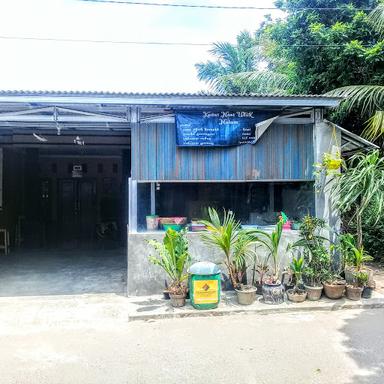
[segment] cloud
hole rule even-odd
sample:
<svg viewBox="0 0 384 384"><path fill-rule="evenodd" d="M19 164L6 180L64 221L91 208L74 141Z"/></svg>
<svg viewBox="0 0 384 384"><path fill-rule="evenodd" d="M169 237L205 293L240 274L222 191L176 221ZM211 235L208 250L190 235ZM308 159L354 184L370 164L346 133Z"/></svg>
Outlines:
<svg viewBox="0 0 384 384"><path fill-rule="evenodd" d="M146 92L197 91L206 86L197 80L194 63L206 60L209 56L207 47L155 46L35 41L0 40L2 59L0 66L0 88L9 89L109 90L114 91L135 91ZM112 4L98 4L73 0L3 0L0 5L0 35L79 39L87 39L145 41L213 42L226 40L233 41L237 33L245 29L256 29L265 12L253 11L240 11L196 10L160 7L132 6ZM250 4L255 5L253 0L228 1L228 5ZM199 1L203 4L214 4L223 3L218 0ZM272 5L272 0L257 1L257 5ZM183 0L187 3L199 3L198 0ZM182 1L171 0L178 4Z"/></svg>

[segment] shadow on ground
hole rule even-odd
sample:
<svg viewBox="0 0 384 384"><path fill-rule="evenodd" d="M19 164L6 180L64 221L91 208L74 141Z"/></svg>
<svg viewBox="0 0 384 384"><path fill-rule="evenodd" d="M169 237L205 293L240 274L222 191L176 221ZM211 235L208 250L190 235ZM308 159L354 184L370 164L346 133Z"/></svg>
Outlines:
<svg viewBox="0 0 384 384"><path fill-rule="evenodd" d="M384 355L383 344L384 334L383 330L384 318L384 311L378 310L369 310L371 311L362 310L359 314L345 321L344 325L340 330L344 336L344 340L343 344L349 357L353 359L358 369L358 373L353 376L351 380L346 383L351 384L380 384L384 383Z"/></svg>
<svg viewBox="0 0 384 384"><path fill-rule="evenodd" d="M100 250L42 251L14 252L6 256L1 254L0 261L0 297L13 296L67 295L94 293L114 293L120 295L126 295L126 279L127 265L125 248L113 250Z"/></svg>

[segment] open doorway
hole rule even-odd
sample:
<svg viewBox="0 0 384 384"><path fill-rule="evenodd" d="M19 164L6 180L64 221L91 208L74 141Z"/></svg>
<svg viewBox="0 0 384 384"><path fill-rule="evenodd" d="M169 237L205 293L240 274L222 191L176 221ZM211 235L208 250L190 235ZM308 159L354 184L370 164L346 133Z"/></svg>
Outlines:
<svg viewBox="0 0 384 384"><path fill-rule="evenodd" d="M65 145L65 141L59 144L21 145L6 145L2 147L3 171L2 208L0 212L0 227L9 233L10 245L10 253L0 257L0 296L96 293L107 293L126 294L126 280L127 256L126 252L128 207L128 179L130 172L130 155L129 136L120 134L116 141L116 145L106 144L103 136L91 138L94 145ZM83 135L83 139L87 144L87 136Z"/></svg>

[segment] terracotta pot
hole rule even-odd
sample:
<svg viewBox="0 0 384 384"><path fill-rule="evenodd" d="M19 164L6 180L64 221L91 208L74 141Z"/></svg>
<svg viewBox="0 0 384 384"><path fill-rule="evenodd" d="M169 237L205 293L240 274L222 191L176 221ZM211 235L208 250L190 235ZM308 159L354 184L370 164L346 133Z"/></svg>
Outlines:
<svg viewBox="0 0 384 384"><path fill-rule="evenodd" d="M171 305L174 307L181 307L185 306L186 294L177 295L170 293L170 297Z"/></svg>
<svg viewBox="0 0 384 384"><path fill-rule="evenodd" d="M307 299L311 301L318 301L321 297L323 289L323 286L309 286L305 285L305 288L307 292Z"/></svg>
<svg viewBox="0 0 384 384"><path fill-rule="evenodd" d="M284 302L284 297L285 289L283 285L281 284L270 284L264 283L262 287L262 291L264 302L264 303L269 304L280 304Z"/></svg>
<svg viewBox="0 0 384 384"><path fill-rule="evenodd" d="M355 287L351 285L347 285L346 288L346 295L348 299L356 301L360 300L362 295L363 289L363 287Z"/></svg>
<svg viewBox="0 0 384 384"><path fill-rule="evenodd" d="M331 299L340 299L343 295L345 290L346 284L347 283L333 284L323 282L324 292L327 297Z"/></svg>
<svg viewBox="0 0 384 384"><path fill-rule="evenodd" d="M256 291L257 291L256 287L248 286L246 286L247 288L243 290L236 289L234 290L238 293L237 294L238 303L242 305L249 305L254 303L256 299Z"/></svg>
<svg viewBox="0 0 384 384"><path fill-rule="evenodd" d="M300 303L305 301L307 297L307 292L305 291L299 292L301 293L296 292L292 289L288 289L290 290L287 290L287 296L289 300L296 303Z"/></svg>

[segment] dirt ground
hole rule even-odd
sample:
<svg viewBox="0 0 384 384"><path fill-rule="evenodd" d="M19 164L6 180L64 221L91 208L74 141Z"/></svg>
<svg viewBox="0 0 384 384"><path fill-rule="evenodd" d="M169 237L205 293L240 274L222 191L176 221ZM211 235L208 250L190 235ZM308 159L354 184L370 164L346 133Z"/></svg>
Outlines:
<svg viewBox="0 0 384 384"><path fill-rule="evenodd" d="M374 278L376 285L376 290L380 293L384 294L384 263L369 263L368 265L370 268L374 270Z"/></svg>

